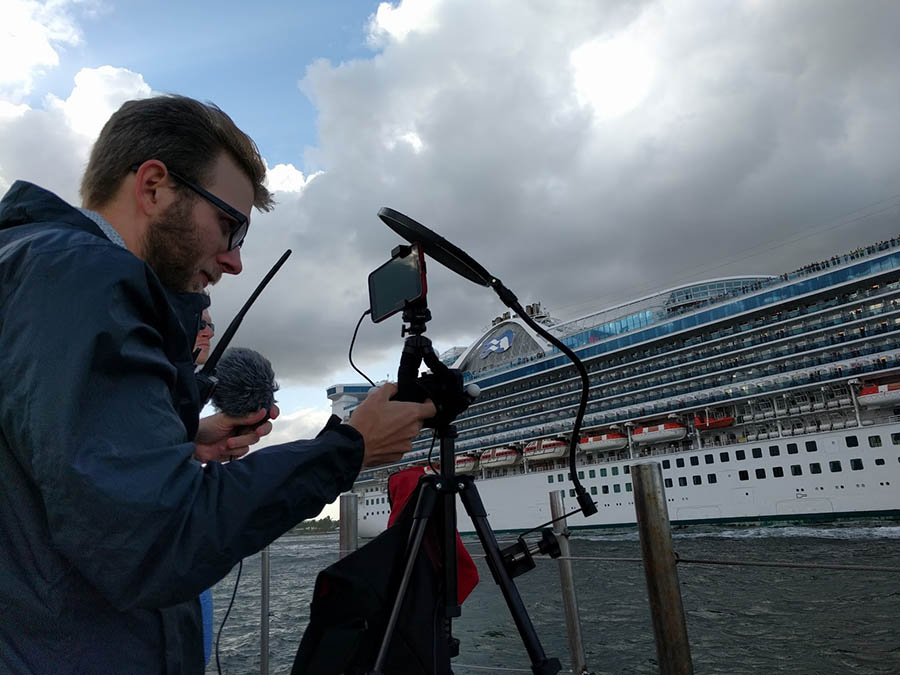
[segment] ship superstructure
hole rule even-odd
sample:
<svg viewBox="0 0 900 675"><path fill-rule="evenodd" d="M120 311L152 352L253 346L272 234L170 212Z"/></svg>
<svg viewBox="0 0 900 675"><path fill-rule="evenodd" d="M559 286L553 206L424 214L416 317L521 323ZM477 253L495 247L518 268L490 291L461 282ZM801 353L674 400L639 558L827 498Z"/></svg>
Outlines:
<svg viewBox="0 0 900 675"><path fill-rule="evenodd" d="M600 508L596 516L570 519L570 526L605 527L635 522L628 468L637 461L660 461L673 523L728 522L900 515L900 241L894 239L778 276L731 277L680 286L568 322L556 322L536 303L525 310L562 339L584 362L590 376L590 397L579 442L577 474ZM481 388L481 395L457 421L456 471L474 476L495 530L525 529L550 519L548 492L556 489L573 498L566 450L582 385L570 361L531 330L520 318L506 313L457 357L453 365ZM360 534L371 537L386 526L389 509L385 490L388 473L424 461L431 443L431 433L423 433L403 461L390 467L364 471L353 488L360 495ZM460 530L472 529L467 517L460 513Z"/></svg>

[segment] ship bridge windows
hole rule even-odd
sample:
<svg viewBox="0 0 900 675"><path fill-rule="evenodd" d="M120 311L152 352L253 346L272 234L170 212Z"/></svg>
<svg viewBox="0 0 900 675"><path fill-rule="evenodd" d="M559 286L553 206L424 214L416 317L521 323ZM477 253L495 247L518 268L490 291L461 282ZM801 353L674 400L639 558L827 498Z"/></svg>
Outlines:
<svg viewBox="0 0 900 675"><path fill-rule="evenodd" d="M891 436L891 440L893 445L900 445L900 433L892 433Z"/></svg>
<svg viewBox="0 0 900 675"><path fill-rule="evenodd" d="M858 447L859 443L858 438L854 435L850 436L846 436L845 439L846 447L850 448L851 447Z"/></svg>
<svg viewBox="0 0 900 675"><path fill-rule="evenodd" d="M771 445L773 446L769 446L769 455L773 457L778 456L780 456L780 450L779 446L775 445Z"/></svg>
<svg viewBox="0 0 900 675"><path fill-rule="evenodd" d="M676 458L676 467L681 468L685 467L685 463L684 458Z"/></svg>
<svg viewBox="0 0 900 675"><path fill-rule="evenodd" d="M752 448L751 452L753 458L757 458L757 459L762 457L762 449L758 447L754 447L756 448Z"/></svg>
<svg viewBox="0 0 900 675"><path fill-rule="evenodd" d="M699 464L699 457L695 456L691 456L690 459L689 457L691 466L698 466Z"/></svg>
<svg viewBox="0 0 900 675"><path fill-rule="evenodd" d="M725 451L719 453L719 457L721 462L725 463L730 461L730 459L729 452Z"/></svg>
<svg viewBox="0 0 900 675"><path fill-rule="evenodd" d="M817 446L817 442L813 440L810 440L805 442L806 451L809 452L815 452L818 450Z"/></svg>
<svg viewBox="0 0 900 675"><path fill-rule="evenodd" d="M880 435L873 435L868 437L869 447L875 448L876 447L882 447L882 441Z"/></svg>
<svg viewBox="0 0 900 675"><path fill-rule="evenodd" d="M743 449L735 451L735 454L736 460L744 460L746 459L746 455L745 451Z"/></svg>

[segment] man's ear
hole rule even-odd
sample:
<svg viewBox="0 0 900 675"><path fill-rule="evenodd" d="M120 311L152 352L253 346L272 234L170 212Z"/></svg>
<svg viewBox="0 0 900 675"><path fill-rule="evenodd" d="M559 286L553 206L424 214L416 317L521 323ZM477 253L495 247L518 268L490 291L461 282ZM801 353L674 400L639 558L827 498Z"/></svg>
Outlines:
<svg viewBox="0 0 900 675"><path fill-rule="evenodd" d="M171 202L168 189L164 190L162 188L170 188L171 179L164 164L158 160L152 159L144 162L137 169L133 192L136 207L140 213L150 218L154 217L165 210Z"/></svg>

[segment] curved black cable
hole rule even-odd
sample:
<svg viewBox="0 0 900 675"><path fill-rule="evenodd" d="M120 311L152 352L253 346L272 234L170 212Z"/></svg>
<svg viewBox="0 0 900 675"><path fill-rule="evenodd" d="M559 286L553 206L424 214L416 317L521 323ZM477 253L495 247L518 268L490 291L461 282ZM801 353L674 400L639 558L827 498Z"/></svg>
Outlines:
<svg viewBox="0 0 900 675"><path fill-rule="evenodd" d="M352 358L352 353L356 337L361 324L366 315L371 314L371 309L367 309L361 316L354 331L351 341L348 356L350 364L354 370L362 376L373 388L377 385L355 365Z"/></svg>
<svg viewBox="0 0 900 675"><path fill-rule="evenodd" d="M239 562L238 570L232 595L229 605L223 618L216 638L215 654L217 671L221 675L222 671L220 666L219 653L219 642L221 637L222 631L229 616L234 603L241 575L243 560Z"/></svg>
<svg viewBox="0 0 900 675"><path fill-rule="evenodd" d="M435 474L441 473L434 466L432 457L436 439L437 437L437 431L436 428L433 432L432 440L427 459L428 464Z"/></svg>
<svg viewBox="0 0 900 675"><path fill-rule="evenodd" d="M586 517L592 515L597 512L597 508L578 478L576 468L576 450L580 437L580 433L589 395L589 380L587 372L579 357L561 341L527 315L515 295L496 278L490 278L490 284L503 302L511 309L516 312L525 323L561 351L572 361L580 375L582 382L582 394L576 416L569 449L569 460L571 479L575 487L577 499L581 510Z"/></svg>

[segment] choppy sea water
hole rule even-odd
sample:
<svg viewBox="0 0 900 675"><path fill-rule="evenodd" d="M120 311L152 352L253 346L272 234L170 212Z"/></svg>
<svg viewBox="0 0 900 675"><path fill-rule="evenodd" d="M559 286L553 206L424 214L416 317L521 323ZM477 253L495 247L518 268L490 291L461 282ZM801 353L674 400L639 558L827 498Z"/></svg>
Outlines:
<svg viewBox="0 0 900 675"><path fill-rule="evenodd" d="M727 567L681 564L678 569L695 674L789 673L798 674L900 673L900 573L745 567ZM682 558L746 561L772 561L900 568L900 526L872 522L822 526L749 528L693 527L674 532L674 548ZM588 667L596 674L659 673L642 563L578 561L574 569ZM270 674L289 673L306 622L316 573L337 559L337 536L285 536L270 547ZM520 669L530 673L530 664L510 615L483 559L476 557L481 579L453 625L462 647L452 669L459 675ZM223 674L260 673L260 555L245 559L235 603L221 637L219 653ZM567 673L569 659L557 561L547 561L515 580L547 654L558 657ZM571 554L576 557L640 558L640 547L636 530L605 532L575 531L570 539ZM217 632L234 587L236 569L213 589ZM465 538L473 556L481 552L477 540ZM206 673L217 672L214 655Z"/></svg>

